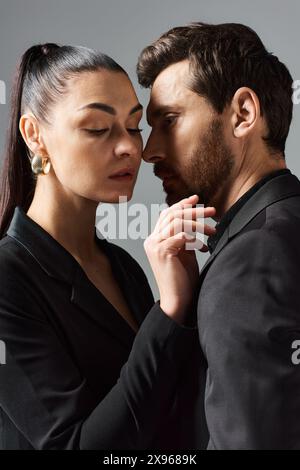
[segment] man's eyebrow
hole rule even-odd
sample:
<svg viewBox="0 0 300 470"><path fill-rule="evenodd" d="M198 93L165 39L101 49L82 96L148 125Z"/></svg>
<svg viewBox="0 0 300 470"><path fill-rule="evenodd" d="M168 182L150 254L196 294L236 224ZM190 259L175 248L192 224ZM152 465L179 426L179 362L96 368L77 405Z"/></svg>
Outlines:
<svg viewBox="0 0 300 470"><path fill-rule="evenodd" d="M117 113L116 109L104 103L98 102L94 102L83 106L76 111L80 111L86 109L94 109L103 111L112 115L116 115ZM131 109L129 113L130 116L138 111L143 110L143 106L139 103Z"/></svg>

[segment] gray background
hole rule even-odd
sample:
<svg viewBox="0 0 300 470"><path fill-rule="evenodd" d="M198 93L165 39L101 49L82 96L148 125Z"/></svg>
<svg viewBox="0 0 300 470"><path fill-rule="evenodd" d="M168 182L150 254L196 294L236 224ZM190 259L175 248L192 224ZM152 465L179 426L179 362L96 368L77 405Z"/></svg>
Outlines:
<svg viewBox="0 0 300 470"><path fill-rule="evenodd" d="M98 49L110 55L126 69L133 81L142 104L146 106L149 92L139 88L135 75L135 68L138 55L143 48L171 27L192 21L223 22L241 22L250 26L256 30L269 50L275 53L289 68L294 79L300 79L300 43L299 38L300 4L299 0L280 1L276 0L212 0L208 1L197 0L70 0L0 0L0 79L6 83L8 99L11 80L15 65L20 54L34 43L45 42L57 42L61 44L76 44ZM143 164L139 176L132 203L142 202L146 204L164 202L164 196L160 181L153 176L152 166ZM300 105L294 105L294 116L287 147L287 161L289 168L300 177L300 166L297 141L300 119ZM157 292L151 271L143 251L143 241L119 240L119 244L127 249L140 263L145 271L156 296ZM0 104L0 153L3 153L9 111L8 104ZM146 122L142 122L143 134L145 140L149 132ZM200 254L198 262L203 263L207 255Z"/></svg>

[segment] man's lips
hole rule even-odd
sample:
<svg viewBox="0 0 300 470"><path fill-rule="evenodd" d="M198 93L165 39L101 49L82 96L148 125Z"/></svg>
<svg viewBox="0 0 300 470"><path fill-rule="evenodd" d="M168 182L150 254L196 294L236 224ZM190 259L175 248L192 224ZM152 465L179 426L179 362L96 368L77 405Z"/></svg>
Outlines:
<svg viewBox="0 0 300 470"><path fill-rule="evenodd" d="M175 177L175 175L171 173L161 172L155 172L155 176L156 176L160 179L164 181L164 182L170 179Z"/></svg>
<svg viewBox="0 0 300 470"><path fill-rule="evenodd" d="M155 171L155 175L162 180L163 186L165 190L175 181L176 181L176 175L173 174L175 173L165 172L161 172L157 171L156 173Z"/></svg>
<svg viewBox="0 0 300 470"><path fill-rule="evenodd" d="M170 176L163 178L163 186L165 190L169 188L170 188L170 187L176 180L176 179L173 174L172 176Z"/></svg>

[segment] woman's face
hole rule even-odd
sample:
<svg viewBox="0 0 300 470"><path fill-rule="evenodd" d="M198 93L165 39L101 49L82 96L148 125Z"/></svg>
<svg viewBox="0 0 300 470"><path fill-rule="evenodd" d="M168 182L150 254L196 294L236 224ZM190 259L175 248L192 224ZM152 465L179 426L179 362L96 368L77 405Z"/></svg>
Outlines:
<svg viewBox="0 0 300 470"><path fill-rule="evenodd" d="M63 187L84 198L98 202L107 202L114 203L119 202L119 196L125 196L129 200L132 195L141 161L142 147L142 140L139 130L139 125L142 115L142 108L138 101L135 91L128 77L123 73L101 70L92 72L83 72L77 76L68 80L68 90L59 102L54 104L50 116L51 124L43 129L43 140L52 164L51 174L57 178ZM113 176L120 172L126 176Z"/></svg>

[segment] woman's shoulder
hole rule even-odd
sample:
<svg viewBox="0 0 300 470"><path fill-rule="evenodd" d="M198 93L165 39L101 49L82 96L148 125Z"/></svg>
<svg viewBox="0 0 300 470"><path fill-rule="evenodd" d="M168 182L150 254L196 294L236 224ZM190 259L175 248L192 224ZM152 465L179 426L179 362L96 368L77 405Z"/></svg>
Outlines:
<svg viewBox="0 0 300 470"><path fill-rule="evenodd" d="M7 235L0 240L0 291L2 292L14 283L16 291L23 286L26 287L30 281L30 276L27 274L35 271L32 258L24 246L10 236Z"/></svg>
<svg viewBox="0 0 300 470"><path fill-rule="evenodd" d="M9 315L28 316L28 311L32 317L41 317L41 305L35 288L35 284L32 282L34 269L33 261L25 248L16 240L10 236L6 236L0 240L0 322ZM33 305L37 306L36 310Z"/></svg>
<svg viewBox="0 0 300 470"><path fill-rule="evenodd" d="M20 242L16 240L12 237L6 234L0 241L0 273L2 267L7 267L14 266L17 264L21 265L28 262L28 255L25 248Z"/></svg>

